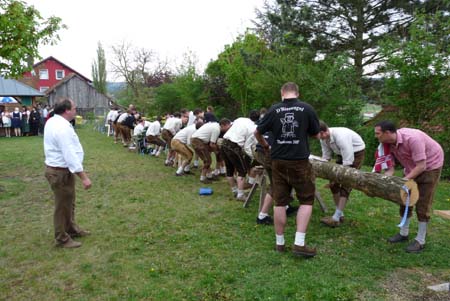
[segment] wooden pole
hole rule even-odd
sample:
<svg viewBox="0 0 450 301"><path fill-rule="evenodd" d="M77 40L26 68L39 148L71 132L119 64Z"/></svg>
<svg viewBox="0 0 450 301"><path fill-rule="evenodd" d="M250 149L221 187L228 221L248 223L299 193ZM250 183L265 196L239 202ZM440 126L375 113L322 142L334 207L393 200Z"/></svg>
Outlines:
<svg viewBox="0 0 450 301"><path fill-rule="evenodd" d="M419 194L417 184L412 180L406 180L402 178L394 176L387 176L382 174L376 173L365 172L357 169L323 161L318 159L310 158L310 161L317 177L327 179L331 181L340 183L343 185L363 192L370 197L377 197L402 205L406 203L407 193L401 187L406 186L410 195L409 206L413 206L417 202Z"/></svg>

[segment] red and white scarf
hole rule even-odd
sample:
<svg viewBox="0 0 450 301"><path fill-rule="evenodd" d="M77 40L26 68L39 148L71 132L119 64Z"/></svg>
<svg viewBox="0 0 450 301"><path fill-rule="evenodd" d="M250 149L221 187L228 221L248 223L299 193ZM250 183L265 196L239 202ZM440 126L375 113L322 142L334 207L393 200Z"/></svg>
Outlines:
<svg viewBox="0 0 450 301"><path fill-rule="evenodd" d="M375 152L375 157L376 161L374 166L372 172L380 173L382 170L386 170L394 166L394 159L392 155L390 153L390 146L387 144L380 143Z"/></svg>

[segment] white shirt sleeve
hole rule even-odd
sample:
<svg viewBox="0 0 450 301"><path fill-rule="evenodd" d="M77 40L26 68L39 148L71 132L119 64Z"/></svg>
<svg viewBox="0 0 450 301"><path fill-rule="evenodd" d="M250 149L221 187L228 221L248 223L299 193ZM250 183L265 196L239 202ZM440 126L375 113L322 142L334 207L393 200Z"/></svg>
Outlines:
<svg viewBox="0 0 450 301"><path fill-rule="evenodd" d="M331 160L332 156L332 150L328 145L325 140L320 140L321 147L322 153L322 158L328 161Z"/></svg>
<svg viewBox="0 0 450 301"><path fill-rule="evenodd" d="M352 137L351 135L338 135L335 139L336 146L337 146L341 154L344 166L348 166L353 164L354 160L354 150L353 146Z"/></svg>
<svg viewBox="0 0 450 301"><path fill-rule="evenodd" d="M84 153L80 143L78 137L72 127L64 127L59 131L55 134L56 142L61 150L62 151L62 155L71 173L83 172L83 168L82 164L84 157Z"/></svg>

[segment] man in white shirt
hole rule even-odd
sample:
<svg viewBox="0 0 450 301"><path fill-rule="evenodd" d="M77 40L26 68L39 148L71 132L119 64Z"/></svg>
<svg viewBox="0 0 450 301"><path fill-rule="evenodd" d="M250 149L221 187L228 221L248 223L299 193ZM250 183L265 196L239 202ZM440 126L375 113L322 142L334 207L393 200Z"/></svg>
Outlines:
<svg viewBox="0 0 450 301"><path fill-rule="evenodd" d="M178 169L176 172L176 176L181 176L185 174L190 174L190 164L193 157L194 153L189 146L191 143L191 137L193 133L203 125L203 121L200 119L194 123L184 128L177 133L173 138L171 143L171 147L178 155Z"/></svg>
<svg viewBox="0 0 450 301"><path fill-rule="evenodd" d="M206 184L210 183L213 179L210 168L212 161L211 152L215 152L218 150L217 145L217 141L219 136L221 132L224 133L230 128L231 124L230 120L223 118L220 123L214 122L210 122L206 123L195 132L194 133L191 138L191 143L195 151L203 162L203 165L201 173L200 181Z"/></svg>
<svg viewBox="0 0 450 301"><path fill-rule="evenodd" d="M117 118L119 114L118 109L115 107L113 107L108 113L106 119L107 124L109 124L110 130L112 133L113 135L114 133L114 125L113 127L114 122Z"/></svg>
<svg viewBox="0 0 450 301"><path fill-rule="evenodd" d="M203 125L204 119L204 112L202 109L198 108L191 112L190 112L188 123L188 125L190 125L197 121L201 120L201 121ZM195 152L194 155L193 169L194 168L198 168L199 163L198 156ZM193 118L192 119L191 113L195 117ZM194 119L194 121L191 120Z"/></svg>
<svg viewBox="0 0 450 301"><path fill-rule="evenodd" d="M84 152L77 135L69 122L76 117L76 105L70 98L63 98L55 104L54 112L56 114L46 122L44 133L44 148L46 169L45 175L50 185L55 197L54 225L56 245L65 248L73 248L80 247L82 243L72 240L72 238L85 236L91 234L87 231L81 230L75 222L74 216L75 200L75 179L74 174L80 178L85 189L91 188L91 181L83 169L83 164Z"/></svg>
<svg viewBox="0 0 450 301"><path fill-rule="evenodd" d="M157 116L156 120L150 123L150 125L147 130L146 133L146 138L148 143L153 145L154 143L155 147L151 155L158 157L159 157L161 149L163 149L166 145L165 141L163 141L160 137L161 132L161 128L160 121L162 120L161 116Z"/></svg>
<svg viewBox="0 0 450 301"><path fill-rule="evenodd" d="M363 163L365 154L365 144L360 135L350 129L342 127L335 127L329 128L325 122L320 121L320 131L319 135L322 151L322 159L331 160L333 153L337 155L336 164L350 167L360 169ZM330 187L336 207L334 215L325 217L321 219L321 222L326 225L333 228L339 226L344 220L344 214L343 212L352 189L335 182L330 182Z"/></svg>
<svg viewBox="0 0 450 301"><path fill-rule="evenodd" d="M171 148L171 141L174 135L182 128L183 124L187 123L189 117L189 113L186 109L183 114L176 112L174 116L167 119L162 129L161 136L166 143L169 149L165 163L166 166L171 166L174 164L175 156L175 152Z"/></svg>
<svg viewBox="0 0 450 301"><path fill-rule="evenodd" d="M133 136L138 136L144 133L145 130L145 133L150 125L150 123L151 122L147 121L141 117L139 117L137 121L137 124L133 130Z"/></svg>
<svg viewBox="0 0 450 301"><path fill-rule="evenodd" d="M259 119L259 111L253 110L249 113L249 118L242 117L235 120L223 138L223 142L221 147L224 155L227 179L229 183L233 193L239 201L245 201L246 197L244 193L244 187L246 174L250 171L252 156L252 147L256 146L257 142L254 133L256 126L255 122ZM256 178L252 177L249 177L249 183L254 184ZM236 171L238 175L235 181L234 175Z"/></svg>

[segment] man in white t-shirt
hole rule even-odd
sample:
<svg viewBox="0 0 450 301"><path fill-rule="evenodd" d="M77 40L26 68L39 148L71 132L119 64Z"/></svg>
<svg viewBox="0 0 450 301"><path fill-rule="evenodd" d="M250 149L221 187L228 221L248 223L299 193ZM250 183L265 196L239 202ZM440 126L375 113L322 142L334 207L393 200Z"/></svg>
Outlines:
<svg viewBox="0 0 450 301"><path fill-rule="evenodd" d="M162 120L161 116L157 116L156 120L150 123L150 124L147 130L146 135L147 142L150 144L154 144L155 146L153 151L151 154L152 156L159 157L161 150L166 146L166 142L161 139L160 136L161 132L161 128L160 121Z"/></svg>
<svg viewBox="0 0 450 301"><path fill-rule="evenodd" d="M166 121L163 127L161 132L161 136L166 143L169 149L166 159L165 164L167 166L171 166L174 164L175 156L175 152L171 148L171 141L175 134L182 128L183 124L187 123L189 116L187 110L184 114L178 113L174 113L173 117L169 117Z"/></svg>
<svg viewBox="0 0 450 301"><path fill-rule="evenodd" d="M249 113L249 118L242 117L235 120L230 128L224 136L223 142L221 147L224 155L227 179L231 187L233 193L239 201L245 201L246 197L244 191L245 177L250 170L252 158L252 147L256 146L257 142L254 133L256 126L255 122L259 119L259 111L253 110ZM250 177L249 181L250 185L255 183L255 177ZM234 177L236 171L238 175L236 180Z"/></svg>
<svg viewBox="0 0 450 301"><path fill-rule="evenodd" d="M190 164L193 157L194 153L189 146L191 145L191 137L195 131L203 125L203 121L200 119L194 123L184 128L177 133L173 138L171 144L171 148L177 153L178 157L178 169L176 172L176 176L181 176L185 174L190 174Z"/></svg>
<svg viewBox="0 0 450 301"><path fill-rule="evenodd" d="M361 136L352 130L344 127L333 127L329 128L325 122L320 121L320 130L319 135L322 152L322 159L331 160L333 153L337 155L336 163L341 165L359 169L361 168L364 160L365 152L365 144ZM344 214L343 212L348 200L352 188L346 187L336 182L330 182L330 187L336 207L335 212L332 216L323 217L320 222L332 228L339 226L344 220Z"/></svg>
<svg viewBox="0 0 450 301"><path fill-rule="evenodd" d="M213 177L211 171L211 162L212 164L211 152L216 152L218 149L217 145L217 141L221 132L224 133L229 129L231 125L231 121L225 118L218 123L216 122L210 122L206 123L195 132L192 136L191 140L191 144L198 155L203 161L203 165L201 173L200 180L203 183L211 183Z"/></svg>

